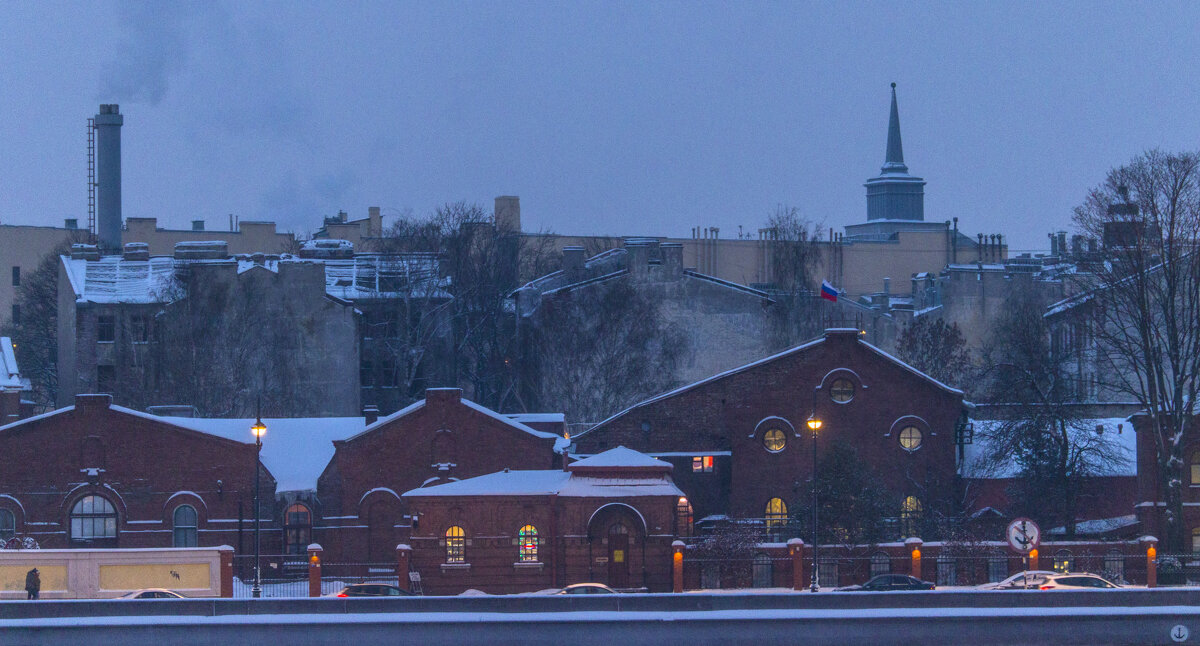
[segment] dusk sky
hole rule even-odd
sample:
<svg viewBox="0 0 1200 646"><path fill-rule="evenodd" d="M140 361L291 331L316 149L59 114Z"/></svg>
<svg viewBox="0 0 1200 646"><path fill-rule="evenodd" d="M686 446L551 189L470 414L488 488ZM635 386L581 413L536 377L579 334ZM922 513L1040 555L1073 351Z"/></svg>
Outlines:
<svg viewBox="0 0 1200 646"><path fill-rule="evenodd" d="M274 220L284 229L307 235L340 209L363 218L369 205L383 206L385 217L428 213L443 202L464 200L490 206L494 195L520 195L524 229L585 234L688 236L693 226L719 226L723 238L758 229L777 203L793 205L828 229L866 220L864 180L878 173L884 158L890 83L897 82L905 157L911 172L926 179L926 220L958 218L965 233L1003 233L1016 251L1048 249L1047 231L1068 227L1071 210L1109 169L1154 146L1173 151L1200 148L1200 5L1177 3L1019 3L379 2L60 3L7 1L0 11L0 223L60 225L67 216L86 221L86 121L101 103L119 103L123 115L123 216L157 216L162 227L187 228L191 219L207 219L209 229L226 228L230 212L245 220Z"/></svg>

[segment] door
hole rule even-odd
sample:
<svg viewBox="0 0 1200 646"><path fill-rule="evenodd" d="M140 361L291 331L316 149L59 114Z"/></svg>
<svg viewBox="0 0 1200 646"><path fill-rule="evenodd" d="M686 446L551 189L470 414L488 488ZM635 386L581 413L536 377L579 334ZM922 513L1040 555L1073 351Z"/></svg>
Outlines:
<svg viewBox="0 0 1200 646"><path fill-rule="evenodd" d="M629 537L627 528L623 524L617 523L610 527L608 538L608 586L615 588L629 588L628 576L629 572Z"/></svg>

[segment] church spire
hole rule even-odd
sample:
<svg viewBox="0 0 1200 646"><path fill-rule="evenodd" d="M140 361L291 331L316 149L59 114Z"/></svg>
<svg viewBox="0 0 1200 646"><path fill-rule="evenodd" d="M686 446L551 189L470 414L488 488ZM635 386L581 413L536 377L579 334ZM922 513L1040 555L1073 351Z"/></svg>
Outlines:
<svg viewBox="0 0 1200 646"><path fill-rule="evenodd" d="M885 163L881 170L885 173L894 172L907 173L908 169L904 163L896 94L896 83L892 82L891 86L892 90L890 115Z"/></svg>

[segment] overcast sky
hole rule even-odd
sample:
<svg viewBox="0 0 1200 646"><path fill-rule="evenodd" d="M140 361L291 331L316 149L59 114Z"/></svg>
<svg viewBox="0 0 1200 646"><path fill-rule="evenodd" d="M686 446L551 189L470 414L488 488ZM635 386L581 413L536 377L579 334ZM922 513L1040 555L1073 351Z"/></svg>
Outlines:
<svg viewBox="0 0 1200 646"><path fill-rule="evenodd" d="M374 204L388 216L428 212L443 202L465 200L490 205L495 195L520 195L525 229L587 234L687 236L693 226L719 226L722 238L757 229L777 203L791 204L829 228L866 220L863 181L877 173L884 158L890 82L897 82L906 161L912 173L926 178L926 220L958 218L964 232L1006 233L1014 251L1047 249L1046 232L1069 225L1070 211L1110 168L1153 146L1171 150L1200 148L1200 5L1164 3L884 3L510 2L495 3L299 2L113 3L0 2L0 223L61 225L64 217L86 218L86 120L102 101L122 106L124 216L157 216L165 226L181 228L202 217L210 228L226 227L229 217L276 220L282 229L308 234L340 208L359 218Z"/></svg>

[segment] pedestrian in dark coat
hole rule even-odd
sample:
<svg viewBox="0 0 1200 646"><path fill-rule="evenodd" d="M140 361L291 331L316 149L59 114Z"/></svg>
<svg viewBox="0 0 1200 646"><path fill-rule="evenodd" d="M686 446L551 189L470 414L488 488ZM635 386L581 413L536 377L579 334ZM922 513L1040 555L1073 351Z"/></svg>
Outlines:
<svg viewBox="0 0 1200 646"><path fill-rule="evenodd" d="M26 574L25 588L28 594L27 600L36 600L39 598L40 586L41 585L39 572L37 568L33 568Z"/></svg>

